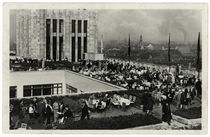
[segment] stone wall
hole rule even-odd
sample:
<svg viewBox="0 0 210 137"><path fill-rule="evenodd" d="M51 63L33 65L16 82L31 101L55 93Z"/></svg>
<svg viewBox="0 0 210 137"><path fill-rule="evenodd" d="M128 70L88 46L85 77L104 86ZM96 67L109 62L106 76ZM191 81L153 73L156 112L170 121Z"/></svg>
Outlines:
<svg viewBox="0 0 210 137"><path fill-rule="evenodd" d="M81 54L83 59L84 49L83 51L84 46L83 39L84 35L87 35L87 52L97 53L97 39L98 31L97 18L97 14L95 11L83 10L71 10L65 9L59 10L52 10L40 9L26 10L17 10L16 17L16 37L17 51L17 55L20 56L34 58L46 58L46 19L64 19L63 42L63 50L62 59L67 57L70 61L71 59L72 44L71 40L73 35L71 30L72 28L72 20L76 20L76 31L74 35L76 38L75 44L76 46L75 56L76 54L76 62L77 60L77 46L78 44L77 37L81 37ZM77 28L78 20L82 20L82 33L77 33ZM83 33L84 27L83 28L84 20L88 20L87 34ZM52 44L52 38L51 40L51 46ZM59 42L59 40L56 41Z"/></svg>

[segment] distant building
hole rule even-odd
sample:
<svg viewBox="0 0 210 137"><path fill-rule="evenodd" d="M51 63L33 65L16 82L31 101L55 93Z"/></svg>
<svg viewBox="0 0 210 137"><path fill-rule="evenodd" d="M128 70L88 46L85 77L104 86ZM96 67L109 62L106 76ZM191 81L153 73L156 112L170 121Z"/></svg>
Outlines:
<svg viewBox="0 0 210 137"><path fill-rule="evenodd" d="M22 56L28 58L36 58L38 59L43 58L48 59L52 59L57 61L66 58L70 61L75 62L79 61L81 59L85 59L86 54L92 53L91 55L98 52L97 36L98 34L97 16L96 12L92 11L84 10L70 10L66 9L58 10L43 9L39 10L35 9L35 10L26 9L28 10L17 10L16 15L16 36L17 52L17 56Z"/></svg>
<svg viewBox="0 0 210 137"><path fill-rule="evenodd" d="M151 44L149 44L146 48L149 50L154 50L154 46Z"/></svg>

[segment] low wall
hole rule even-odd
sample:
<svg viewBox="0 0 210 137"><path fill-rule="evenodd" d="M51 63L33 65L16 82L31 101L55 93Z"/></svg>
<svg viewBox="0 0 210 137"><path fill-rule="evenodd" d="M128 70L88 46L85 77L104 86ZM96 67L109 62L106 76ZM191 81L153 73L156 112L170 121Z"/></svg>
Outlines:
<svg viewBox="0 0 210 137"><path fill-rule="evenodd" d="M189 126L190 127L198 126L201 125L201 118L194 119L190 119L184 118L183 117L172 114L172 118L176 121Z"/></svg>

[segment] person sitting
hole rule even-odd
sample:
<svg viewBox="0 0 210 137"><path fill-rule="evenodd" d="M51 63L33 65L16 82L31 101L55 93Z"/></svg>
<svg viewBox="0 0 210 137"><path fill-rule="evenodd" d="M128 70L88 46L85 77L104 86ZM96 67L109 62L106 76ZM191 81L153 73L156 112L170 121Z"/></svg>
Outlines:
<svg viewBox="0 0 210 137"><path fill-rule="evenodd" d="M102 106L102 102L101 99L98 103L97 108L97 110L101 110Z"/></svg>

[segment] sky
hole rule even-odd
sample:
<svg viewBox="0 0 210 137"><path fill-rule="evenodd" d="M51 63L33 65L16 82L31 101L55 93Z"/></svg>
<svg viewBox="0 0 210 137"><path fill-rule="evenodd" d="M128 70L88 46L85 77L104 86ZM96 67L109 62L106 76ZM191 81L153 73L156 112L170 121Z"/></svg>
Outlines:
<svg viewBox="0 0 210 137"><path fill-rule="evenodd" d="M194 42L197 41L198 34L201 30L201 12L197 10L103 10L98 12L99 35L103 35L103 40L119 40L128 39L129 32L131 36L131 40L139 40L141 33L144 41L156 42L163 41L167 41L169 33L170 32L172 41L176 41L182 43Z"/></svg>
<svg viewBox="0 0 210 137"><path fill-rule="evenodd" d="M98 28L99 40L103 34L103 41L118 40L123 40L128 39L129 32L132 40L139 40L141 33L143 37L143 41L154 42L158 42L167 41L169 32L170 32L171 36L171 40L181 43L192 43L197 41L198 34L201 30L201 12L198 10L98 10ZM15 14L11 12L10 18L11 22L10 23L10 41L13 42L15 41Z"/></svg>

